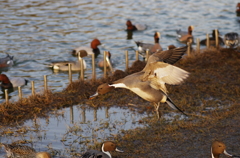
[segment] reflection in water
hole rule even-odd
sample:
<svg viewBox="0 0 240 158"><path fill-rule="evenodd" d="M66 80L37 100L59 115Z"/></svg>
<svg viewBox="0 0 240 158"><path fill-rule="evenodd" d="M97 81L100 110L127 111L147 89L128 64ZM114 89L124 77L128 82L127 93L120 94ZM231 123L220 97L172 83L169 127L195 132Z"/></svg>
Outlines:
<svg viewBox="0 0 240 158"><path fill-rule="evenodd" d="M78 105L61 110L53 114L51 118L28 120L24 125L20 126L15 129L2 128L1 131L12 131L10 132L5 132L0 139L1 142L10 144L15 141L24 139L32 141L33 147L38 151L44 151L53 152L59 156L69 156L75 153L81 153L86 150L86 145L90 145L96 142L100 142L104 141L108 138L114 140L114 135L121 134L121 131L124 130L131 129L144 126L145 125L137 122L148 115L144 114L138 114L137 112L131 111L128 109L124 109L112 107L111 108L107 107L88 109L88 107ZM4 152L0 152L0 157L6 153Z"/></svg>
<svg viewBox="0 0 240 158"><path fill-rule="evenodd" d="M126 30L127 34L127 40L130 40L134 38L132 37L133 35L133 31L129 30Z"/></svg>

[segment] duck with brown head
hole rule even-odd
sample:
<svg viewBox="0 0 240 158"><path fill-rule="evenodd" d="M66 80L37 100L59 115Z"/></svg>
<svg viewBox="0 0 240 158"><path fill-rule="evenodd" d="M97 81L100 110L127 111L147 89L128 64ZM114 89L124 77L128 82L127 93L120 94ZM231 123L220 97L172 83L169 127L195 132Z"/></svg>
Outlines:
<svg viewBox="0 0 240 158"><path fill-rule="evenodd" d="M157 52L150 56L147 63L145 67L142 71L129 75L110 84L105 83L101 85L97 88L97 92L89 98L93 98L100 94L104 94L110 91L115 88L124 88L130 90L142 98L154 104L157 114L160 119L159 110L160 103L166 103L172 108L178 110L184 114L184 112L174 104L167 94L167 90L165 86L165 83L172 85L177 85L183 82L187 78L189 74L188 72L177 67L169 64L168 63L172 64L178 61L186 51L188 47L179 47L181 48L169 49L171 50L161 51Z"/></svg>
<svg viewBox="0 0 240 158"><path fill-rule="evenodd" d="M191 37L193 39L194 39L192 33L192 32L194 28L195 27L191 25L191 26L188 27L188 31L187 32L179 30L176 31L178 36L178 40L183 43L187 43L188 42L188 38Z"/></svg>
<svg viewBox="0 0 240 158"><path fill-rule="evenodd" d="M143 55L144 57L146 56L146 52L147 50L149 51L149 55L150 55L156 52L157 51L162 51L162 48L159 42L160 36L161 36L159 32L155 32L154 37L153 35L155 44L145 43L137 41L135 41L135 42L138 47L139 53Z"/></svg>
<svg viewBox="0 0 240 158"><path fill-rule="evenodd" d="M132 24L131 20L127 20L126 24L127 28L126 30L130 31L134 31L139 30L139 31L146 30L147 26L143 24L134 24L136 25Z"/></svg>
<svg viewBox="0 0 240 158"><path fill-rule="evenodd" d="M124 152L118 149L117 150L117 146L115 142L110 141L106 141L105 143L104 141L101 147L101 151L95 150L89 150L84 153L81 158L112 158L111 153L110 155L110 151Z"/></svg>
<svg viewBox="0 0 240 158"><path fill-rule="evenodd" d="M21 77L13 77L9 78L8 76L4 74L0 74L0 77L1 87L5 89L10 89L15 87L27 85L28 82L29 81Z"/></svg>
<svg viewBox="0 0 240 158"><path fill-rule="evenodd" d="M102 44L101 43L100 40L96 39L93 39L90 45L90 47L88 47L82 46L77 48L72 51L72 55L77 56L79 53L80 55L80 57L84 57L90 55L94 53L96 58L100 53L100 51L98 47L98 46Z"/></svg>
<svg viewBox="0 0 240 158"><path fill-rule="evenodd" d="M217 140L213 142L211 148L211 157L214 158L219 158L221 154L223 154L227 156L227 157L236 158L240 158L240 156L233 155L229 154L226 150L226 145L222 142Z"/></svg>

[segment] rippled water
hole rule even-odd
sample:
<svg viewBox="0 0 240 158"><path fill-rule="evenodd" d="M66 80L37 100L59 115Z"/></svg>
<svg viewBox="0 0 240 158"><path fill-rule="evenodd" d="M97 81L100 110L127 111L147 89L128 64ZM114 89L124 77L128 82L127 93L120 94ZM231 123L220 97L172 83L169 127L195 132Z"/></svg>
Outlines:
<svg viewBox="0 0 240 158"><path fill-rule="evenodd" d="M222 0L204 0L200 1L196 0L181 0L177 1L173 0L164 1L160 0L138 0L140 1L126 0L115 1L107 0L94 0L90 1L84 0L63 0L53 1L43 0L39 1L33 0L0 0L1 3L0 8L0 57L4 57L6 53L13 55L15 64L9 71L5 72L8 76L17 77L24 77L35 82L36 91L41 92L43 88L43 75L48 75L49 87L54 91L60 91L65 88L68 83L68 73L55 73L47 67L51 61L66 60L75 60L77 59L69 54L72 49L81 46L88 46L93 38L98 38L104 45L99 47L102 53L97 59L103 58L103 51L108 50L112 53L112 59L114 62L114 68L124 70L125 68L125 50L129 51L130 65L135 59L135 52L136 46L134 42L139 40L144 42L153 43L153 33L158 30L161 34L161 45L165 48L171 44L178 46L182 45L176 39L176 35L175 30L180 28L185 31L189 25L194 25L193 35L198 38L202 39L213 29L219 29L221 35L233 31L239 33L240 26L235 13L235 8L238 1L234 0L230 0L226 1ZM149 25L146 31L133 32L132 39L128 39L125 29L125 23L127 19L131 19L133 23L143 23ZM91 58L86 58L88 66L85 76L86 79L91 78ZM29 84L23 88L23 94L26 96L31 94L31 85ZM9 94L11 101L17 100L17 90ZM103 73L101 69L97 68L97 77L101 77ZM79 79L79 73L73 73L73 80ZM55 144L52 144L53 148L64 149ZM36 147L41 149L41 145L37 140ZM2 98L4 92L0 92ZM136 127L130 125L130 129ZM4 102L3 98L0 102ZM124 127L122 129L129 129ZM118 111L122 112L119 108Z"/></svg>
<svg viewBox="0 0 240 158"><path fill-rule="evenodd" d="M205 0L201 1L194 0L178 1L171 0L167 1L128 1L77 1L73 0L45 1L23 0L1 1L0 11L0 20L1 24L0 31L0 57L4 57L6 52L14 56L15 64L9 72L3 72L10 76L21 76L34 81L39 92L40 92L43 85L43 75L48 75L49 85L52 90L59 91L66 87L68 80L68 73L62 73L54 74L47 66L51 61L68 60L75 60L77 59L69 54L72 49L82 45L88 46L93 38L99 38L104 45L100 47L101 52L108 50L113 54L112 58L115 63L115 69L125 70L124 51L129 50L129 56L131 61L135 60L134 51L136 47L134 40L139 40L145 42L153 43L153 35L155 31L159 31L162 35L161 44L165 49L170 43L178 46L182 45L176 41L176 35L175 30L180 28L185 31L190 24L196 26L193 32L194 36L201 39L205 38L206 33L211 33L211 30L218 28L222 35L232 31L239 32L240 26L236 19L235 8L237 1L233 0L225 1L209 1ZM127 40L127 32L124 31L126 19L130 19L135 23L143 23L148 25L148 29L140 32L134 32L131 40ZM86 58L88 65L85 77L91 79L91 58ZM24 95L30 95L30 84L23 89ZM17 100L17 91L10 94L12 100ZM98 77L102 77L102 70L97 68ZM79 75L75 73L72 78L78 79ZM102 53L98 58L102 59Z"/></svg>

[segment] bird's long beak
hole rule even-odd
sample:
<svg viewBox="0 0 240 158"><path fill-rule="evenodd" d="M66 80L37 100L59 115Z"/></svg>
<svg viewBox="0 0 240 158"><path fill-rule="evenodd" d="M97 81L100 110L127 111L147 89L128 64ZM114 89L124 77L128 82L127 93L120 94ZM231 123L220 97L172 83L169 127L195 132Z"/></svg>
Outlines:
<svg viewBox="0 0 240 158"><path fill-rule="evenodd" d="M98 97L98 92L96 92L96 93L90 96L89 95L89 99L94 99L97 95Z"/></svg>
<svg viewBox="0 0 240 158"><path fill-rule="evenodd" d="M116 148L115 151L120 152L125 152Z"/></svg>

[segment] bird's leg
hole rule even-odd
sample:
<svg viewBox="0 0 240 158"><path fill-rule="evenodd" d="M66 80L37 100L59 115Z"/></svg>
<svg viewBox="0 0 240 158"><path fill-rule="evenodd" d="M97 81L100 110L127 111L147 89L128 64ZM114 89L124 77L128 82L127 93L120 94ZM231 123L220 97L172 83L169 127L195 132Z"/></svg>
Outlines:
<svg viewBox="0 0 240 158"><path fill-rule="evenodd" d="M158 103L154 103L155 110L157 114L158 119L160 119L161 116L159 112L160 102Z"/></svg>

